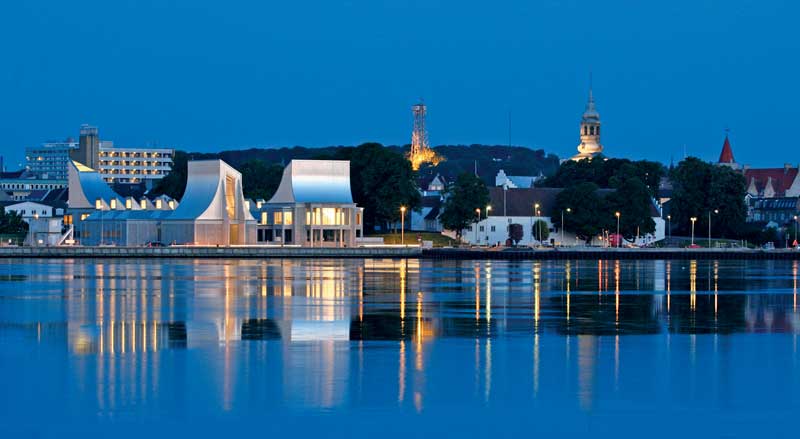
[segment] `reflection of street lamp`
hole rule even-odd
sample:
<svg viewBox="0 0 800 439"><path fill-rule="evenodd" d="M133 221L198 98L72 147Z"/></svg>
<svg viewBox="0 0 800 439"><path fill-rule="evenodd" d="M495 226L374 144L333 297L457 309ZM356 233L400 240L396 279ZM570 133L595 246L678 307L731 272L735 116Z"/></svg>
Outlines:
<svg viewBox="0 0 800 439"><path fill-rule="evenodd" d="M708 215L708 248L711 248L711 216L712 212L713 211L709 210ZM713 212L714 214L718 214L718 209L714 209Z"/></svg>
<svg viewBox="0 0 800 439"><path fill-rule="evenodd" d="M404 245L404 220L406 209L405 205L400 207L401 217L401 244Z"/></svg>
<svg viewBox="0 0 800 439"><path fill-rule="evenodd" d="M619 211L615 212L615 214L617 220L617 234L616 238L617 242L617 247L619 248L621 243L620 230L620 217L621 215Z"/></svg>
<svg viewBox="0 0 800 439"><path fill-rule="evenodd" d="M694 231L695 223L697 219L696 217L691 217L690 219L692 224L691 237L691 245L694 246Z"/></svg>
<svg viewBox="0 0 800 439"><path fill-rule="evenodd" d="M563 248L564 244L564 211L562 208L561 215L561 245ZM570 213L571 212L571 208L567 208L565 212Z"/></svg>

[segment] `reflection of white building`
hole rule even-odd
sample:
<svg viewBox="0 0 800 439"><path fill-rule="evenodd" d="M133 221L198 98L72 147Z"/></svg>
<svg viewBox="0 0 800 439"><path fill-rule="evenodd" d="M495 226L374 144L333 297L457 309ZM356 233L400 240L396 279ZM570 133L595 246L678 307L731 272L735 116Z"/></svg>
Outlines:
<svg viewBox="0 0 800 439"><path fill-rule="evenodd" d="M281 243L308 246L356 246L356 238L361 238L363 231L363 210L354 203L351 192L349 161L321 160L292 160L285 169L278 189L269 201L250 206L258 221L257 241L265 243Z"/></svg>

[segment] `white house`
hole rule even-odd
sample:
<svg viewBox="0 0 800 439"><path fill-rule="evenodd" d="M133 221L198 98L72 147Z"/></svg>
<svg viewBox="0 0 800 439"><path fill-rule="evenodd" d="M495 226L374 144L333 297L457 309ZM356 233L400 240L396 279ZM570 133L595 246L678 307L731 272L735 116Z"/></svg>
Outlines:
<svg viewBox="0 0 800 439"><path fill-rule="evenodd" d="M523 237L518 245L528 246L541 244L556 245L585 245L584 241L577 239L574 234L555 228L553 219L563 213L556 210L556 197L562 188L541 188L515 189L500 187L489 188L491 209L485 209L481 209L481 220L462 231L462 239L471 244L488 245L505 244L509 236L509 229L512 224L522 225ZM651 210L656 227L655 233L644 235L634 240L637 245L645 245L665 238L665 222L654 205ZM547 222L548 236L545 240L535 234L534 224L538 219ZM591 241L591 245L603 245L599 236ZM601 190L607 193L612 190Z"/></svg>

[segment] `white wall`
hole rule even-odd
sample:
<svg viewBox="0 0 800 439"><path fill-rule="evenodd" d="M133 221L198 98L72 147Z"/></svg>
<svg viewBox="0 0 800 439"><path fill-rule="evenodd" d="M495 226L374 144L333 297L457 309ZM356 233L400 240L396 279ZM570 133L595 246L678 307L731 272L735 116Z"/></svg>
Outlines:
<svg viewBox="0 0 800 439"><path fill-rule="evenodd" d="M508 226L515 223L523 225L523 239L517 244L525 246L540 244L533 234L533 223L539 219L543 220L548 224L549 236L543 243L553 242L557 245L562 245L562 236L561 231L555 228L550 217L520 217L490 216L489 218L481 220L477 225L473 225L472 230L466 229L462 231L462 239L470 244L493 245L497 243L504 245L508 237ZM634 243L638 245L646 245L665 238L665 220L654 216L655 228L655 234L642 236ZM563 245L569 246L586 244L583 240L578 240L574 234L565 231L563 235ZM604 245L601 240L593 239L590 245Z"/></svg>

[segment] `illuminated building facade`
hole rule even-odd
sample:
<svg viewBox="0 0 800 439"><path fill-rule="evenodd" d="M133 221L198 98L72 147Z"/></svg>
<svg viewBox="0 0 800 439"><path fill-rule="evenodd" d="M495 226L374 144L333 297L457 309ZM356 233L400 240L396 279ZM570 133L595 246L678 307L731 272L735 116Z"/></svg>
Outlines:
<svg viewBox="0 0 800 439"><path fill-rule="evenodd" d="M356 245L356 240L363 236L363 208L358 207L354 202L351 195L349 161L325 160L292 160L285 169L278 189L271 199L264 203L251 204L250 209L258 221L257 242L267 244L286 244L316 247L352 247Z"/></svg>

